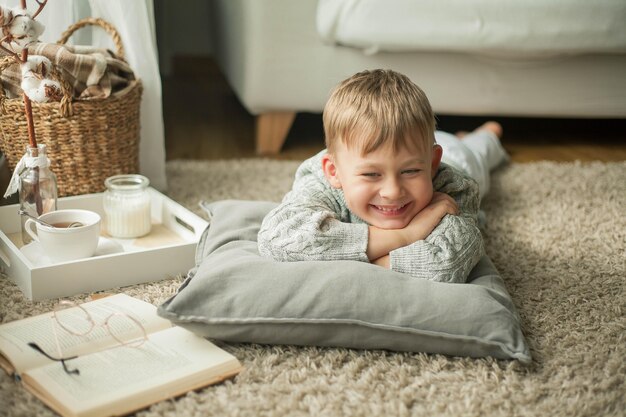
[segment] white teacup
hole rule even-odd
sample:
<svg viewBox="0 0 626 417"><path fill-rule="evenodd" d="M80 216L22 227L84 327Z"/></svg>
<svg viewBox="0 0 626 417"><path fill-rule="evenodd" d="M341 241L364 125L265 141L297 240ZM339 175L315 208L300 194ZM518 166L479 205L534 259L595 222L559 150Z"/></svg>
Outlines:
<svg viewBox="0 0 626 417"><path fill-rule="evenodd" d="M40 220L57 227L49 227L36 222L31 219L26 219L25 230L32 238L40 243L44 252L53 261L68 261L90 257L95 253L100 235L101 219L100 215L92 211L76 209L67 209L49 212L39 216ZM79 222L79 226L66 227L74 222ZM36 225L36 231L32 226Z"/></svg>

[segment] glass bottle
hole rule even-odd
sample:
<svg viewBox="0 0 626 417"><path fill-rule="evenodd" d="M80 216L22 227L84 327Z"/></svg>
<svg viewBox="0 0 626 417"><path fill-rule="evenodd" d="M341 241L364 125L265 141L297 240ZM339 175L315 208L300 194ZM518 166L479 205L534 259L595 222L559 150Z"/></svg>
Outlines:
<svg viewBox="0 0 626 417"><path fill-rule="evenodd" d="M38 144L37 148L28 146L26 149L26 169L20 174L19 189L19 200L20 208L33 216L37 217L43 214L57 209L57 197L58 193L56 176L49 168L49 161L47 157L46 145L42 144ZM32 240L31 236L26 233L25 228L26 216L21 216L21 222L22 240L24 244L29 244Z"/></svg>
<svg viewBox="0 0 626 417"><path fill-rule="evenodd" d="M118 238L134 238L143 236L151 232L151 198L148 190L149 180L144 176L136 174L124 174L110 177L105 180L106 189L103 200L106 229L110 236Z"/></svg>

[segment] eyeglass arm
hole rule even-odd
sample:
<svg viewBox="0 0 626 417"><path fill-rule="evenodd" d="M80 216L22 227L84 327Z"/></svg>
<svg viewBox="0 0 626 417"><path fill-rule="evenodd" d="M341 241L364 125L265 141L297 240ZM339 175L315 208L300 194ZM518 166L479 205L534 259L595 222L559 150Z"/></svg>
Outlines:
<svg viewBox="0 0 626 417"><path fill-rule="evenodd" d="M76 356L65 358L56 358L51 356L47 353L37 344L33 342L28 342L28 346L37 351L51 360L56 361L61 363L66 373L79 375L80 373L78 369L74 369L70 370L67 366L65 361L66 361L78 358L78 356Z"/></svg>

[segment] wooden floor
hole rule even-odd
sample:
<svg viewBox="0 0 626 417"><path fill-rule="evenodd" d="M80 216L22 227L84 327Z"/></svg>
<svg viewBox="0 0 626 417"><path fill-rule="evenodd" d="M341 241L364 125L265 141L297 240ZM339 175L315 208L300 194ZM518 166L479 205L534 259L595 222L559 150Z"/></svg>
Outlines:
<svg viewBox="0 0 626 417"><path fill-rule="evenodd" d="M208 58L180 57L174 60L172 76L163 80L163 101L167 159L220 159L256 157L254 150L254 117L248 113L238 100L214 62ZM575 160L588 161L626 161L626 119L615 120L555 119L497 117L465 117L438 115L438 128L450 132L461 130L470 130L490 119L498 120L504 127L503 144L515 162L526 162L542 160L571 161ZM320 114L298 114L281 153L273 158L303 160L323 148L323 130Z"/></svg>

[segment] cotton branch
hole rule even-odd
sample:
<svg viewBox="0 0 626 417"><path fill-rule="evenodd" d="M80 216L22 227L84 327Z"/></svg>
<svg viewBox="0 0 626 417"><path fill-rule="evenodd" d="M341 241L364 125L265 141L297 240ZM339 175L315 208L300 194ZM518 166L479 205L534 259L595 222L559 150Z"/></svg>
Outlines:
<svg viewBox="0 0 626 417"><path fill-rule="evenodd" d="M9 9L4 7L0 7L0 22L2 25L2 32L4 36L0 41L0 48L8 53L24 69L24 65L28 65L28 46L33 43L38 42L39 36L43 33L44 27L38 22L34 20L41 12L46 5L48 0L35 0L38 6L38 8L32 16L28 14L26 0L20 0L20 9ZM28 127L29 143L30 147L37 149L37 143L33 119L31 99L23 87L23 100ZM53 92L51 88L46 88L47 85L43 85L44 91L48 91ZM15 49L21 51L19 54Z"/></svg>
<svg viewBox="0 0 626 417"><path fill-rule="evenodd" d="M21 11L14 13L14 11L3 7L0 8L0 19L2 26L2 32L4 36L0 42L0 48L10 54L19 65L26 65L28 62L28 48L29 44L36 42L44 29L42 25L33 19L39 15L47 3L47 0L35 0L38 5L37 11L31 16L27 12L26 0L20 0ZM22 87L23 93L23 99L28 128L29 142L30 147L38 150L33 117L31 100ZM35 201L37 213L42 215L43 207L39 187L39 167L34 167L35 177L33 192L33 197ZM16 47L22 51L20 55L11 48ZM3 44L7 43L8 47Z"/></svg>
<svg viewBox="0 0 626 417"><path fill-rule="evenodd" d="M38 10L30 17L33 19L35 19L43 9L45 6L47 2L47 0L35 0L36 2L39 6ZM26 9L26 0L21 0L21 4L23 9Z"/></svg>
<svg viewBox="0 0 626 417"><path fill-rule="evenodd" d="M27 96L26 92L23 92L23 99L25 107L25 113L27 120L28 127L29 143L32 148L37 148L37 143L32 112L32 106L30 98ZM19 61L21 65L28 61L28 44L22 45L21 58ZM48 0L35 0L39 7L35 13L29 19L34 19L42 11ZM35 31L35 36L38 28L34 27L25 26L26 33L22 36L27 37L29 29ZM26 0L20 0L20 5L23 10L27 10Z"/></svg>

